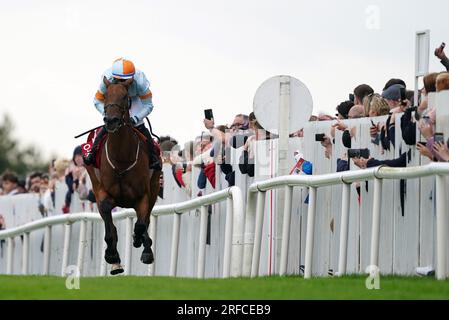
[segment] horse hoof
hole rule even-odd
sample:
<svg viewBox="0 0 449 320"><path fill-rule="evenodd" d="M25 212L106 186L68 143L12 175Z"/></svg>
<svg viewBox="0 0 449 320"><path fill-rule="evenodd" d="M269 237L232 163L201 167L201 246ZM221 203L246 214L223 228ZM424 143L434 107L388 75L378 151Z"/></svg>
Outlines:
<svg viewBox="0 0 449 320"><path fill-rule="evenodd" d="M143 237L136 237L134 234L133 239L133 246L136 248L142 247L141 246L143 242Z"/></svg>
<svg viewBox="0 0 449 320"><path fill-rule="evenodd" d="M123 267L119 264L113 264L111 268L110 274L112 275L116 275L124 272L124 271Z"/></svg>
<svg viewBox="0 0 449 320"><path fill-rule="evenodd" d="M105 261L109 264L118 264L120 263L120 259L118 254L114 254L110 255L109 254L105 254Z"/></svg>
<svg viewBox="0 0 449 320"><path fill-rule="evenodd" d="M141 258L141 262L145 264L150 264L154 262L154 257L152 252L148 253L142 253Z"/></svg>

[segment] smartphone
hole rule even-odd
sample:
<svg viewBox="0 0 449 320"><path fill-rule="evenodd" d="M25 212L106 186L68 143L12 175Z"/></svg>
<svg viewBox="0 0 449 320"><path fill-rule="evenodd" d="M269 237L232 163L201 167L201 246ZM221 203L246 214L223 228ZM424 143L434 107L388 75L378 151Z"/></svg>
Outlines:
<svg viewBox="0 0 449 320"><path fill-rule="evenodd" d="M446 48L445 47L445 43L443 41L440 47L442 49Z"/></svg>
<svg viewBox="0 0 449 320"><path fill-rule="evenodd" d="M354 94L349 94L349 100L353 102L354 102L355 98L354 99Z"/></svg>
<svg viewBox="0 0 449 320"><path fill-rule="evenodd" d="M315 134L315 141L320 142L324 141L325 134L323 133L321 134Z"/></svg>
<svg viewBox="0 0 449 320"><path fill-rule="evenodd" d="M373 121L373 120L370 119L372 126L376 126Z"/></svg>
<svg viewBox="0 0 449 320"><path fill-rule="evenodd" d="M406 99L406 88L402 87L400 89L401 101L407 100Z"/></svg>
<svg viewBox="0 0 449 320"><path fill-rule="evenodd" d="M442 133L435 133L434 136L434 143L436 143L440 142L444 143L444 134Z"/></svg>
<svg viewBox="0 0 449 320"><path fill-rule="evenodd" d="M213 118L213 114L212 109L205 109L204 112L205 118L209 120L212 120Z"/></svg>
<svg viewBox="0 0 449 320"><path fill-rule="evenodd" d="M427 142L423 141L419 141L418 143L425 146L427 145Z"/></svg>

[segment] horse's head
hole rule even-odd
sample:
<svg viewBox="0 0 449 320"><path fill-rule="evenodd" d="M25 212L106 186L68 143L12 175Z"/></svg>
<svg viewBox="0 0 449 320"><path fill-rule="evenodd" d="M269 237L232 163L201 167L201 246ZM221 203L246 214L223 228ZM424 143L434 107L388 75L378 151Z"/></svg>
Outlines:
<svg viewBox="0 0 449 320"><path fill-rule="evenodd" d="M116 83L112 83L104 76L103 81L107 89L105 95L104 108L105 114L104 121L107 131L112 133L117 131L121 126L125 124L129 124L130 120L129 114L130 102L128 94L128 90L133 81L133 78L120 82Z"/></svg>

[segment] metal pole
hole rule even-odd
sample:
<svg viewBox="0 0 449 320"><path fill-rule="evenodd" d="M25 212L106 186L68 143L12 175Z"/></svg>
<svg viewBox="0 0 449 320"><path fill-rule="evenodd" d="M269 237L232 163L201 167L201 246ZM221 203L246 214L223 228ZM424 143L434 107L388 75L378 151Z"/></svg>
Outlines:
<svg viewBox="0 0 449 320"><path fill-rule="evenodd" d="M349 225L350 200L350 189L351 185L343 182L342 189L343 187L342 194L342 206L340 226L340 245L339 252L338 275L340 276L346 274L347 260L348 235Z"/></svg>
<svg viewBox="0 0 449 320"><path fill-rule="evenodd" d="M439 280L443 280L447 277L446 266L447 240L447 221L446 202L445 181L445 177L437 174L436 179L436 204L437 208L436 215L436 222L437 254L436 261L437 259L436 270L436 278Z"/></svg>
<svg viewBox="0 0 449 320"><path fill-rule="evenodd" d="M155 259L156 257L156 246L157 226L157 216L156 216L152 214L150 216L150 228L149 235L152 240L152 248ZM154 262L148 266L148 275L150 276L154 276L155 274L155 262Z"/></svg>
<svg viewBox="0 0 449 320"><path fill-rule="evenodd" d="M197 273L197 277L200 278L204 278L205 270L205 261L206 247L207 225L207 218L208 214L206 206L201 206L200 226L199 241L198 260Z"/></svg>
<svg viewBox="0 0 449 320"><path fill-rule="evenodd" d="M265 192L258 192L257 200L256 215L255 229L254 244L251 269L251 277L255 277L258 276L259 270L260 259L261 245L262 238L263 220L264 216L265 196Z"/></svg>
<svg viewBox="0 0 449 320"><path fill-rule="evenodd" d="M43 264L44 262L43 269L43 273L44 275L48 275L49 274L50 264L50 255L51 235L51 226L47 226L45 227L44 244L44 259Z"/></svg>
<svg viewBox="0 0 449 320"><path fill-rule="evenodd" d="M125 250L125 275L129 275L131 273L132 263L132 234L133 218L129 216L126 220L126 229Z"/></svg>
<svg viewBox="0 0 449 320"><path fill-rule="evenodd" d="M62 268L61 275L64 276L66 275L66 271L68 264L68 258L70 246L71 226L71 224L65 224L64 227L64 236L63 251L62 264Z"/></svg>
<svg viewBox="0 0 449 320"><path fill-rule="evenodd" d="M23 241L22 256L22 273L23 275L27 275L29 271L29 245L30 233L28 232L27 231L24 235Z"/></svg>
<svg viewBox="0 0 449 320"><path fill-rule="evenodd" d="M234 214L233 205L234 204L233 199L229 198L226 201L226 214L225 237L224 249L223 270L223 278L230 278L231 262L232 244L233 238L232 240L233 230L233 218Z"/></svg>
<svg viewBox="0 0 449 320"><path fill-rule="evenodd" d="M379 248L380 226L381 205L382 189L382 180L375 177L374 182L374 187L373 208L372 225L371 244L371 248L370 265L378 267L379 265Z"/></svg>
<svg viewBox="0 0 449 320"><path fill-rule="evenodd" d="M8 237L10 238L7 238L7 259L6 274L10 275L11 273L12 275L13 267L13 252L14 240L12 237Z"/></svg>
<svg viewBox="0 0 449 320"><path fill-rule="evenodd" d="M176 213L174 215L173 229L172 232L172 246L171 250L170 271L170 276L176 276L177 270L178 250L179 242L180 222L181 218L180 214Z"/></svg>
<svg viewBox="0 0 449 320"><path fill-rule="evenodd" d="M83 274L84 260L84 255L86 244L86 235L87 223L86 219L81 221L80 230L79 242L78 253L77 266L79 270L80 276L84 275Z"/></svg>
<svg viewBox="0 0 449 320"><path fill-rule="evenodd" d="M306 243L305 261L305 265L304 278L307 279L311 278L312 272L313 252L314 232L314 222L316 211L316 201L317 187L309 187L309 199L307 219Z"/></svg>
<svg viewBox="0 0 449 320"><path fill-rule="evenodd" d="M285 187L284 210L283 222L282 233L282 244L281 248L280 271L281 276L285 275L287 271L288 257L289 240L290 232L291 217L292 199L293 187L287 186Z"/></svg>

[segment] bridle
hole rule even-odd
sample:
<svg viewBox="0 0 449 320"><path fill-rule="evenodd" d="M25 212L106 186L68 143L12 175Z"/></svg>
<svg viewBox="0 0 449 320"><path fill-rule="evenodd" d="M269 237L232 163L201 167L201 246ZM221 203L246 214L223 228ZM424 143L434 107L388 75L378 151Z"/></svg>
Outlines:
<svg viewBox="0 0 449 320"><path fill-rule="evenodd" d="M123 125L131 125L129 122L125 121L125 116L126 112L129 112L131 105L132 101L128 94L128 92L125 97L126 99L127 97L128 105L127 107L117 103L110 103L104 106L105 113L107 109L114 106L118 107L122 115L120 119L120 121L117 127L113 130L108 130L107 128L105 129L109 132L107 133L114 133L120 129Z"/></svg>
<svg viewBox="0 0 449 320"><path fill-rule="evenodd" d="M104 106L105 113L108 107L109 108L114 106L118 107L122 115L120 121L118 125L114 130L110 130L106 129L109 133L114 133L118 131L123 125L133 128L132 124L128 121L125 120L125 114L129 113L130 108L132 103L131 99L128 94L123 98L127 99L128 103L127 107L121 104L115 103L111 103ZM136 153L135 160L131 165L124 170L117 172L117 168L112 162L109 156L108 147L108 141L109 135L106 140L105 145L105 151L107 160L109 164L116 173L120 177L125 173L133 168L137 164L139 155L140 147L140 143L139 139L134 131L133 132L137 139L137 149Z"/></svg>

